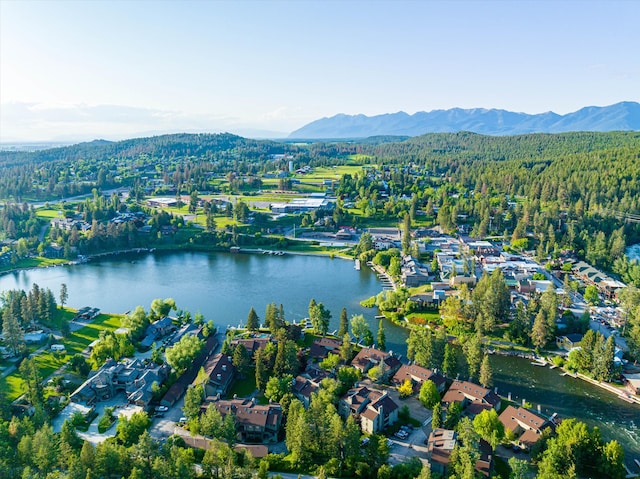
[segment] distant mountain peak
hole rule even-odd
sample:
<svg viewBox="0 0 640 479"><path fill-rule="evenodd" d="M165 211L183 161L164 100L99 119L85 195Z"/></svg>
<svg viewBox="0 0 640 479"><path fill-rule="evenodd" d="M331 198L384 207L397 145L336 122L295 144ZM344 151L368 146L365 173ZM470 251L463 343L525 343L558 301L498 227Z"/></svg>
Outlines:
<svg viewBox="0 0 640 479"><path fill-rule="evenodd" d="M573 131L640 131L640 102L624 101L610 106L586 106L575 112L562 115L550 111L538 114L529 114L498 109L476 108L467 109L459 108L417 112L411 115L403 111L372 116L362 114L350 115L342 113L314 121L291 133L288 138L314 139L321 138L360 138L385 135L416 136L429 133L469 131L481 134L498 136L535 133L557 133Z"/></svg>

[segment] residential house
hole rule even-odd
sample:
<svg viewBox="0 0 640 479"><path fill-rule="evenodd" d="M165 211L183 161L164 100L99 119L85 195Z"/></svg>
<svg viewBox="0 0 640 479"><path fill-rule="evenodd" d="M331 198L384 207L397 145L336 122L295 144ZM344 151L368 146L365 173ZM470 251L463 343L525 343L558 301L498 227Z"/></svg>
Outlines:
<svg viewBox="0 0 640 479"><path fill-rule="evenodd" d="M75 402L83 402L90 406L99 401L110 399L120 392L124 392L127 398L127 402L145 407L151 402L153 385L155 382L159 387L169 375L169 368L166 364L159 366L147 360L135 359L128 359L120 362L110 359L71 394L71 400Z"/></svg>
<svg viewBox="0 0 640 479"><path fill-rule="evenodd" d="M61 246L56 243L51 243L51 244L45 247L44 253L45 257L52 258L63 258L64 256L64 247Z"/></svg>
<svg viewBox="0 0 640 479"><path fill-rule="evenodd" d="M424 285L428 283L430 279L430 271L428 267L422 264L411 255L406 255L402 257L401 266L401 275L402 283L407 287L416 287Z"/></svg>
<svg viewBox="0 0 640 479"><path fill-rule="evenodd" d="M566 351L570 351L575 348L579 346L579 344L583 338L584 334L575 333L569 334L561 336L556 337L556 344L559 349L563 349Z"/></svg>
<svg viewBox="0 0 640 479"><path fill-rule="evenodd" d="M358 353L352 361L352 366L364 373L375 366L383 365L387 374L392 375L396 372L401 365L399 358L393 355L393 352L386 352L370 347L363 347Z"/></svg>
<svg viewBox="0 0 640 479"><path fill-rule="evenodd" d="M235 376L235 368L232 362L232 357L219 353L206 360L203 366L207 379L204 385L206 396L225 395Z"/></svg>
<svg viewBox="0 0 640 479"><path fill-rule="evenodd" d="M454 402L460 402L468 415L473 416L477 415L483 410L496 409L500 409L501 403L501 398L493 391L468 381L460 381L456 380L451 385L441 400L446 406Z"/></svg>
<svg viewBox="0 0 640 479"><path fill-rule="evenodd" d="M295 397L299 399L303 404L305 408L308 408L310 404L311 395L319 389L322 380L333 376L328 372L313 365L309 365L304 372L296 377L293 384L292 391Z"/></svg>
<svg viewBox="0 0 640 479"><path fill-rule="evenodd" d="M151 347L153 343L167 335L176 329L171 318L167 316L148 325L145 331L145 336L140 343L141 347L146 349Z"/></svg>
<svg viewBox="0 0 640 479"><path fill-rule="evenodd" d="M408 365L402 364L392 379L392 383L398 386L402 385L406 379L410 380L413 386L413 391L418 393L423 383L427 380L432 380L441 394L445 390L446 379L444 376L432 370L414 364L412 365Z"/></svg>
<svg viewBox="0 0 640 479"><path fill-rule="evenodd" d="M231 400L219 400L211 403L217 407L223 417L228 413L232 413L235 417L237 430L242 442L265 443L273 443L277 442L283 415L282 408L279 404L257 405L254 399L233 399Z"/></svg>
<svg viewBox="0 0 640 479"><path fill-rule="evenodd" d="M399 407L390 397L387 392L367 388L363 386L352 389L340 399L339 406L339 413L345 418L352 414L359 422L363 432L369 434L378 433L397 422Z"/></svg>
<svg viewBox="0 0 640 479"><path fill-rule="evenodd" d="M326 337L322 337L314 340L310 347L308 357L309 357L316 361L320 361L323 359L327 358L329 353L338 354L342 345L342 340L333 338Z"/></svg>
<svg viewBox="0 0 640 479"><path fill-rule="evenodd" d="M518 442L524 447L529 448L535 444L540 438L542 431L545 426L550 425L549 421L531 412L524 408L515 407L510 405L500 414L499 419L503 423L505 430L510 429L518 438Z"/></svg>
<svg viewBox="0 0 640 479"><path fill-rule="evenodd" d="M169 407L176 403L186 391L188 387L195 380L200 369L204 363L211 355L217 346L218 342L216 336L213 334L206 338L204 348L193 361L190 367L178 378L176 382L172 384L161 400L161 405Z"/></svg>
<svg viewBox="0 0 640 479"><path fill-rule="evenodd" d="M243 338L233 339L230 343L231 348L235 348L237 345L242 344L245 348L250 358L254 358L255 353L260 349L265 349L268 343L276 343L276 340L270 335L265 337Z"/></svg>
<svg viewBox="0 0 640 479"><path fill-rule="evenodd" d="M85 221L81 219L77 218L53 218L50 223L52 228L57 228L64 231L71 231L75 227L79 231L85 232L91 229L91 225Z"/></svg>
<svg viewBox="0 0 640 479"><path fill-rule="evenodd" d="M452 430L438 428L432 431L427 440L427 459L433 472L443 475L447 475L451 455L458 442L458 437L456 432ZM493 459L493 451L489 443L482 439L480 439L479 448L480 455L476 461L474 469L484 477L490 477L492 473L494 464Z"/></svg>
<svg viewBox="0 0 640 479"><path fill-rule="evenodd" d="M450 457L457 443L457 433L452 430L438 428L431 431L427 441L427 458L430 465L431 471L445 476L450 461Z"/></svg>

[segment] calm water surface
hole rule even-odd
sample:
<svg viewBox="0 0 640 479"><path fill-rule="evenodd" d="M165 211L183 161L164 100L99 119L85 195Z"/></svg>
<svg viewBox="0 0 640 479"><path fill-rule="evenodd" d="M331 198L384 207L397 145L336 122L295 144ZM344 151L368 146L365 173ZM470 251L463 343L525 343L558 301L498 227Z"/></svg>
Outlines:
<svg viewBox="0 0 640 479"><path fill-rule="evenodd" d="M284 305L286 319L299 321L308 315L308 306L311 299L324 303L332 314L329 331L338 329L341 308L347 308L348 315L363 314L369 320L374 336L377 329L376 310L361 307L358 302L380 292L381 287L375 275L368 267L356 272L352 261L322 257L294 255L276 256L254 254L182 253L163 254L120 255L83 264L23 271L0 276L0 290L13 289L30 289L33 283L51 289L57 298L62 282L67 284L69 295L68 305L77 308L85 306L97 307L106 312L122 313L141 305L147 309L154 298L175 298L178 307L195 313L199 312L219 326L245 324L249 309L253 306L262 320L267 305L272 302ZM402 354L406 352L406 331L386 321L387 347Z"/></svg>
<svg viewBox="0 0 640 479"><path fill-rule="evenodd" d="M300 320L306 316L311 297L324 303L333 314L329 331L337 329L341 307L346 307L349 315L362 313L368 319L374 334L377 329L376 310L361 308L358 302L380 292L381 286L375 274L367 268L356 272L352 262L322 257L287 255L281 256L210 253L174 253L168 254L124 255L85 264L25 271L0 276L0 289L30 289L34 282L51 289L57 297L61 283L67 283L69 294L69 305L73 307L93 306L109 312L121 313L140 305L147 309L154 298L174 297L179 307L195 313L200 312L220 326L244 324L250 307L254 307L262 319L267 303L283 303L287 320ZM493 355L492 362L496 386L504 397L511 391L513 400L519 401L523 398L549 415L555 412L562 417L576 417L592 426L598 425L606 439L617 439L625 448L628 464L634 458L640 458L640 406L626 403L610 393L573 378L563 377L555 370L533 366L527 360ZM385 321L388 348L406 355L406 330Z"/></svg>

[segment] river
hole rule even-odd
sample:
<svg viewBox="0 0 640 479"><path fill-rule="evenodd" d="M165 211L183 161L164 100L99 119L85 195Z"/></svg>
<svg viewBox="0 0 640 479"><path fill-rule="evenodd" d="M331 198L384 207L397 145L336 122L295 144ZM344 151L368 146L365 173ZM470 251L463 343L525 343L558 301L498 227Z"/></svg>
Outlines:
<svg viewBox="0 0 640 479"><path fill-rule="evenodd" d="M523 399L532 404L535 410L539 407L542 413L549 416L556 412L561 418L576 417L592 427L597 425L606 440L617 439L625 449L626 463L632 465L632 458L640 459L640 405L627 403L608 391L591 385L580 379L562 375L561 370L531 365L529 360L520 358L494 355L490 358L494 376L494 384L498 389L498 394L507 397L510 392L513 400L521 403Z"/></svg>
<svg viewBox="0 0 640 479"><path fill-rule="evenodd" d="M635 260L640 261L640 243L629 246L629 247L626 248L625 253L628 256L629 260Z"/></svg>
<svg viewBox="0 0 640 479"><path fill-rule="evenodd" d="M358 302L380 292L380 284L374 272L366 267L357 272L350 261L321 257L292 255L278 256L214 253L180 253L120 255L83 264L22 271L0 276L0 291L10 289L30 289L34 282L53 291L57 297L61 283L67 283L69 295L68 304L73 307L93 306L109 312L121 313L140 305L148 308L154 298L174 297L178 306L194 313L199 312L220 327L243 325L252 305L262 319L267 304L273 302L284 305L286 320L300 320L306 316L310 298L323 302L332 313L330 331L337 329L341 307L346 307L349 315L362 314L368 319L375 336L378 324L374 310L362 308ZM631 458L640 458L640 406L624 402L613 394L579 380L562 376L558 371L531 365L529 361L511 357L491 356L495 382L499 393L505 396L511 391L513 400L525 399L549 415L556 411L561 417L575 417L593 426L598 424L605 439L617 439L624 447L629 464ZM388 348L405 355L407 330L385 321Z"/></svg>

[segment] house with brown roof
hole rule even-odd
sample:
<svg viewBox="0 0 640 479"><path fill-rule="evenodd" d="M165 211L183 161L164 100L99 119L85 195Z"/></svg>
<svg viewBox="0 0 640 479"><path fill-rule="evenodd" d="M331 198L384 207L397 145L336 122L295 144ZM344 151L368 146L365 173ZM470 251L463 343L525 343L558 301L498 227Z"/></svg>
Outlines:
<svg viewBox="0 0 640 479"><path fill-rule="evenodd" d="M266 337L243 338L233 339L230 343L231 348L235 348L237 345L242 344L245 348L251 358L254 358L255 353L260 349L265 349L268 343L277 343L270 335Z"/></svg>
<svg viewBox="0 0 640 479"><path fill-rule="evenodd" d="M426 380L430 380L434 382L439 392L442 393L444 390L446 382L446 378L442 375L432 370L414 364L410 365L402 364L392 379L392 383L398 386L402 385L406 379L411 381L415 393L419 392L422 385Z"/></svg>
<svg viewBox="0 0 640 479"><path fill-rule="evenodd" d="M310 404L311 395L319 389L321 381L329 377L333 377L333 375L328 372L313 365L309 365L305 371L294 379L292 390L294 396L300 400L305 408L308 408Z"/></svg>
<svg viewBox="0 0 640 479"><path fill-rule="evenodd" d="M392 352L386 352L370 347L363 347L354 358L352 361L352 366L364 373L373 367L383 364L388 374L393 375L398 370L401 365L399 358L395 356Z"/></svg>
<svg viewBox="0 0 640 479"><path fill-rule="evenodd" d="M255 399L234 399L230 400L219 400L211 403L217 407L223 417L230 413L234 415L238 433L242 442L257 443L273 443L277 442L283 415L281 406L277 404L260 405L256 404Z"/></svg>
<svg viewBox="0 0 640 479"><path fill-rule="evenodd" d="M308 356L316 361L320 361L323 359L327 358L329 353L338 354L342 345L342 340L337 339L333 338L323 337L314 340L310 347Z"/></svg>
<svg viewBox="0 0 640 479"><path fill-rule="evenodd" d="M431 431L427 441L427 458L432 472L438 473L444 475L450 462L450 456L454 449L457 443L457 433L452 430L438 428Z"/></svg>
<svg viewBox="0 0 640 479"><path fill-rule="evenodd" d="M235 376L235 367L232 363L232 357L219 353L206 360L203 366L207 379L204 385L205 391L205 396L225 395Z"/></svg>
<svg viewBox="0 0 640 479"><path fill-rule="evenodd" d="M427 459L430 465L431 471L442 475L446 475L450 460L451 455L458 442L457 432L451 430L438 428L432 431L427 440ZM481 439L479 446L480 455L476 461L475 466L475 470L485 477L490 477L493 470L493 451L489 443Z"/></svg>
<svg viewBox="0 0 640 479"><path fill-rule="evenodd" d="M453 402L460 402L467 415L474 416L484 410L495 409L500 409L501 402L501 398L493 391L468 381L461 381L455 380L445 394L442 399L443 404L447 405Z"/></svg>
<svg viewBox="0 0 640 479"><path fill-rule="evenodd" d="M160 402L161 405L169 407L176 403L186 391L188 387L196 378L199 371L206 359L208 359L217 346L218 342L216 336L213 334L206 338L204 348L193 361L191 365L178 379L175 383L173 383Z"/></svg>
<svg viewBox="0 0 640 479"><path fill-rule="evenodd" d="M339 406L339 413L345 418L349 415L353 415L360 423L362 431L369 434L377 433L397 422L399 407L389 396L387 392L371 389L364 386L350 390L340 399Z"/></svg>
<svg viewBox="0 0 640 479"><path fill-rule="evenodd" d="M515 407L510 405L500 414L499 419L503 424L505 428L511 430L518 438L519 444L528 449L537 442L544 428L550 425L549 421L531 412L524 408Z"/></svg>

